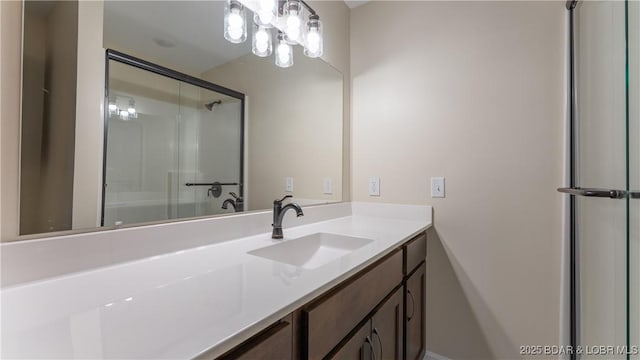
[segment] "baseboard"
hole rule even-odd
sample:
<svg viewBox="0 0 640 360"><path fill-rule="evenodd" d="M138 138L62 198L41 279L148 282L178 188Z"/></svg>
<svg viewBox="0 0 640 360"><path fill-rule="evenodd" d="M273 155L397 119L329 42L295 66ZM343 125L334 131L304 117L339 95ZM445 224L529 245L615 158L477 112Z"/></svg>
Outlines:
<svg viewBox="0 0 640 360"><path fill-rule="evenodd" d="M426 351L425 355L424 360L450 360L450 359L442 355L437 354L429 351Z"/></svg>

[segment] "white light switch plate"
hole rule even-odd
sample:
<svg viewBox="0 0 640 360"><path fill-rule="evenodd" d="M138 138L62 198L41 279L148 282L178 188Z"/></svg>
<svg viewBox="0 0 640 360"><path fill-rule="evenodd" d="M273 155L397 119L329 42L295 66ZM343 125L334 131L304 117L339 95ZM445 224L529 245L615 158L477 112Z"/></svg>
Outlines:
<svg viewBox="0 0 640 360"><path fill-rule="evenodd" d="M286 177L285 180L286 184L285 191L288 192L293 192L293 177Z"/></svg>
<svg viewBox="0 0 640 360"><path fill-rule="evenodd" d="M369 196L380 196L380 178L378 177L370 177L369 179L368 192Z"/></svg>
<svg viewBox="0 0 640 360"><path fill-rule="evenodd" d="M444 198L445 196L445 178L443 177L432 177L431 180L431 197L434 198Z"/></svg>
<svg viewBox="0 0 640 360"><path fill-rule="evenodd" d="M332 188L332 178L324 178L323 185L323 193L329 195L330 195L333 193Z"/></svg>

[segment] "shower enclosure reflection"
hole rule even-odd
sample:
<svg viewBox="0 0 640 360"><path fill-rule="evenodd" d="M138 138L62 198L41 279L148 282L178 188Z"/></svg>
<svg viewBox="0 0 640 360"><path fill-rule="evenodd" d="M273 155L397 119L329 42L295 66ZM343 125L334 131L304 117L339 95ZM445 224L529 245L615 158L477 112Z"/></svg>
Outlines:
<svg viewBox="0 0 640 360"><path fill-rule="evenodd" d="M197 85L188 82L188 77L177 80L181 74L175 73L164 76L154 71L153 64L145 64L151 68L140 68L137 60L127 64L129 58L121 54L110 53L108 68L108 100L102 226L108 226L211 215L242 211L243 193L242 183L243 113L244 95L200 81ZM170 70L157 67L161 73ZM220 92L211 90L216 87Z"/></svg>

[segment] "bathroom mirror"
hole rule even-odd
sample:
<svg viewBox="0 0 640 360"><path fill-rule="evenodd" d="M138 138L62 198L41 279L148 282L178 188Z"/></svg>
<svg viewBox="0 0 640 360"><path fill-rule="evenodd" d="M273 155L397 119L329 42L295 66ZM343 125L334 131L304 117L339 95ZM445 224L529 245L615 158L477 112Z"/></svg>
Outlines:
<svg viewBox="0 0 640 360"><path fill-rule="evenodd" d="M25 1L23 31L23 73L20 193L20 235L90 230L228 214L236 212L270 209L274 199L290 193L302 206L342 201L342 145L343 75L323 60L305 57L300 46L294 47L294 66L286 69L275 67L273 56L262 58L251 54L251 30L244 44L231 44L223 38L224 1L108 1ZM91 67L85 64L88 34L99 34L103 53L102 66L92 73L105 81L100 84L88 83L80 73ZM80 113L82 93L106 87L108 95L93 118ZM207 88L128 64L123 58L135 59L216 86ZM81 121L91 123L105 141L81 142L88 136L78 128ZM82 163L77 160L82 153L104 160ZM107 49L121 58L108 60ZM237 197L243 197L238 208Z"/></svg>

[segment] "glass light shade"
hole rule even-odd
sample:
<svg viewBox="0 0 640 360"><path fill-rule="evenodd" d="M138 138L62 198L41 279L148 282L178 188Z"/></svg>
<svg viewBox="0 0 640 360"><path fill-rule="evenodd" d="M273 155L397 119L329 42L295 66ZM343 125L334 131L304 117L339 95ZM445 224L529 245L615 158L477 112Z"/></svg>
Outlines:
<svg viewBox="0 0 640 360"><path fill-rule="evenodd" d="M252 52L256 55L260 57L266 57L271 55L273 47L271 34L270 30L263 26L258 25L254 25L252 41Z"/></svg>
<svg viewBox="0 0 640 360"><path fill-rule="evenodd" d="M291 67L293 64L293 50L291 45L286 42L285 37L283 33L278 33L278 41L275 52L276 52L275 57L275 62L276 66L284 68Z"/></svg>
<svg viewBox="0 0 640 360"><path fill-rule="evenodd" d="M118 107L115 100L110 100L108 104L108 109L109 115L119 115L119 112Z"/></svg>
<svg viewBox="0 0 640 360"><path fill-rule="evenodd" d="M283 10L283 16L285 20L284 28L286 36L286 41L290 44L295 44L302 43L302 36L303 34L302 29L303 25L302 18L302 5L299 0L288 0L285 4Z"/></svg>
<svg viewBox="0 0 640 360"><path fill-rule="evenodd" d="M135 116L136 114L135 101L132 99L130 99L129 104L127 111L131 117L131 115Z"/></svg>
<svg viewBox="0 0 640 360"><path fill-rule="evenodd" d="M271 22L275 19L277 0L257 0L257 8L254 14L254 23L260 26L264 27L269 28L273 26Z"/></svg>
<svg viewBox="0 0 640 360"><path fill-rule="evenodd" d="M322 23L319 19L319 15L311 15L307 24L306 29L306 33L304 47L304 54L309 57L316 58L322 56L323 52L323 27Z"/></svg>
<svg viewBox="0 0 640 360"><path fill-rule="evenodd" d="M120 110L119 115L122 120L127 120L129 119L129 115L128 111L124 110Z"/></svg>
<svg viewBox="0 0 640 360"><path fill-rule="evenodd" d="M230 0L226 2L224 18L224 38L233 43L242 43L247 39L246 10L242 4L235 0Z"/></svg>

